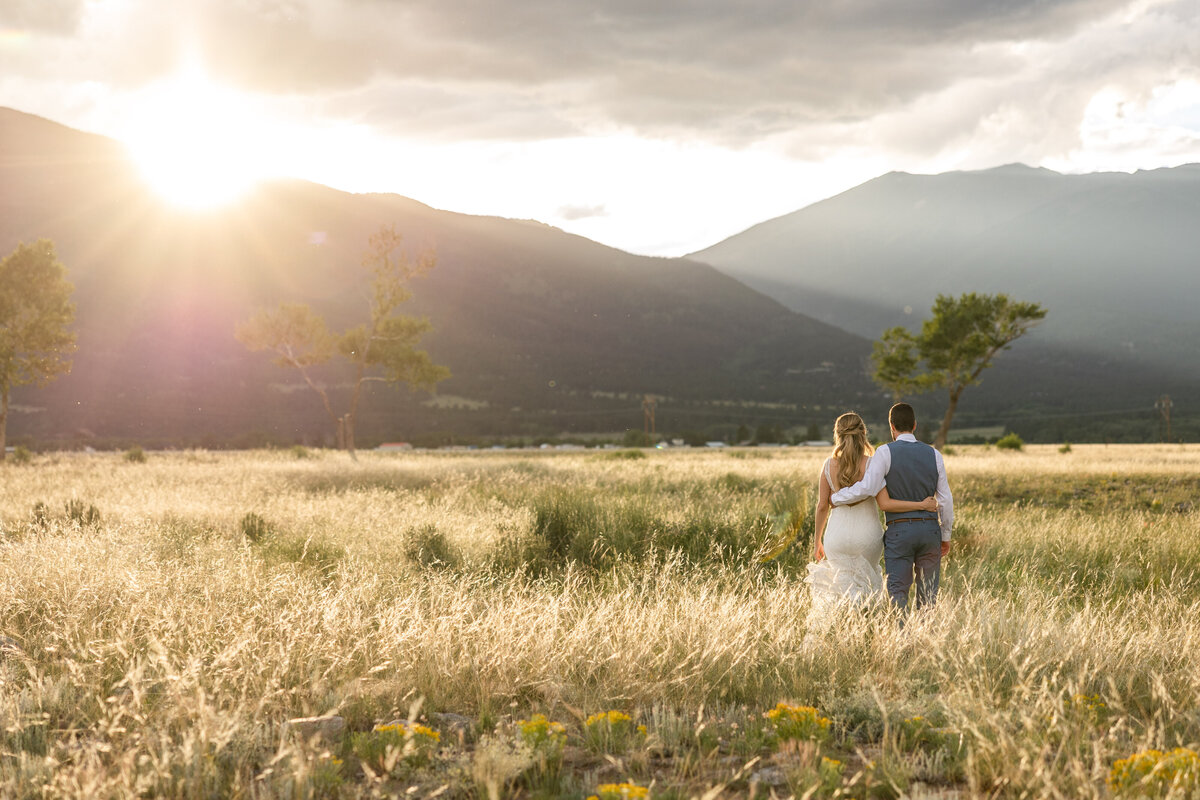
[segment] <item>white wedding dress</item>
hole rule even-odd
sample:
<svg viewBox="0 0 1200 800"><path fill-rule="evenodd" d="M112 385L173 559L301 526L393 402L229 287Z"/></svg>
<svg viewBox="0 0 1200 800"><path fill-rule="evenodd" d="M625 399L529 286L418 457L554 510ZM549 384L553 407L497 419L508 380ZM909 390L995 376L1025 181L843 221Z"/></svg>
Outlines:
<svg viewBox="0 0 1200 800"><path fill-rule="evenodd" d="M878 507L873 497L854 505L832 507L823 539L825 560L807 565L809 574L806 579L811 588L810 627L820 627L833 621L832 611L838 607L857 606L883 599L883 581L880 561L883 550L883 531L880 523ZM823 479L829 484L831 492L838 491L830 476L830 461L826 462Z"/></svg>

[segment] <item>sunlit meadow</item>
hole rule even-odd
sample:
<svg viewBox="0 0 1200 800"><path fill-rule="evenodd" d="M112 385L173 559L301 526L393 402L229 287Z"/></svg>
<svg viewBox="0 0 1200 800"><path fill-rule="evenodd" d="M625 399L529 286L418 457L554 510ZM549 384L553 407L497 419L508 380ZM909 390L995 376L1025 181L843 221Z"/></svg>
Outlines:
<svg viewBox="0 0 1200 800"><path fill-rule="evenodd" d="M902 629L886 612L847 611L833 619L809 620L804 566L811 550L811 513L797 541L776 560L759 564L782 512L809 505L823 453L815 450L637 451L345 454L301 449L247 453L46 454L0 469L0 797L598 797L1197 797L1200 792L1200 446L1028 446L1021 452L962 446L945 458L958 505L956 540L937 609L913 615ZM288 720L332 714L341 720L317 731Z"/></svg>

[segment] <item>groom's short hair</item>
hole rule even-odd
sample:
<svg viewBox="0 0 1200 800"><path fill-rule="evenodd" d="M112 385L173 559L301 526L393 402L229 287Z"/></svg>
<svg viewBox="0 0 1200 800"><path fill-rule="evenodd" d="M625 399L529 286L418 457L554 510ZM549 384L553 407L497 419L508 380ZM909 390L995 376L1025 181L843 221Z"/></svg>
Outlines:
<svg viewBox="0 0 1200 800"><path fill-rule="evenodd" d="M911 405L902 402L894 404L889 411L889 423L896 430L900 432L911 432L915 431L916 423L916 418L914 410Z"/></svg>

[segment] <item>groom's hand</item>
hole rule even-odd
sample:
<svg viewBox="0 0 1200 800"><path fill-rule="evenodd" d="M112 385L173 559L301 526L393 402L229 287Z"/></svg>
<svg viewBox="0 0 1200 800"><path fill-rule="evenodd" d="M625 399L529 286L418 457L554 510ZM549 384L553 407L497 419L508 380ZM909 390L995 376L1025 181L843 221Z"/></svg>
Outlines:
<svg viewBox="0 0 1200 800"><path fill-rule="evenodd" d="M941 556L946 557L950 551L951 547L951 541L942 541L941 544Z"/></svg>

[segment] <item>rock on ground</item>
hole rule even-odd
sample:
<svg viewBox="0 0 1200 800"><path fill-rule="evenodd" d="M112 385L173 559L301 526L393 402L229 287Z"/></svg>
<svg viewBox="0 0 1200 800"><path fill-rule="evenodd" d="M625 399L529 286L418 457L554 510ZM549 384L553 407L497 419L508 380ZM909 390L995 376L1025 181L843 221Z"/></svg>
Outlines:
<svg viewBox="0 0 1200 800"><path fill-rule="evenodd" d="M283 739L294 738L307 743L315 738L328 743L334 743L340 739L345 729L345 719L338 715L322 716L291 719L284 723L282 733Z"/></svg>

